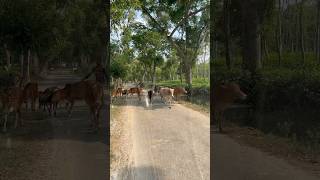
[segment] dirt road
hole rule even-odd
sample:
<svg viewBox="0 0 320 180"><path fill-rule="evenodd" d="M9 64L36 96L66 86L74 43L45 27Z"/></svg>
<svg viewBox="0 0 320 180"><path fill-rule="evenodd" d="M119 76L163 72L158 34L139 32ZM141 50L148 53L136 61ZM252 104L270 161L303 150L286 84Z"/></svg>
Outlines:
<svg viewBox="0 0 320 180"><path fill-rule="evenodd" d="M136 98L128 98L127 101L126 113L128 114L128 121L131 125L131 131L133 144L132 155L132 162L129 167L121 170L119 179L154 180L209 180L210 157L209 124L209 118L199 113L194 113L188 109L180 105L175 105L170 109L158 100L151 106L146 109L144 100L140 104Z"/></svg>
<svg viewBox="0 0 320 180"><path fill-rule="evenodd" d="M53 158L50 164L52 169L50 177L54 179L72 179L77 180L84 179L82 180L92 179L103 180L107 179L108 158L106 141L107 143L106 131L106 121L101 121L104 128L97 134L90 134L85 130L89 127L90 117L88 107L82 102L77 102L74 108L71 119L67 118L66 110L62 108L59 109L57 117L52 117L48 120L51 122L53 129L53 138L50 143L51 145ZM67 83L75 82L80 80L76 76L72 75L66 71L51 72L46 80L40 83L41 88L57 85L62 87ZM105 119L106 115L105 109L102 109L102 119Z"/></svg>
<svg viewBox="0 0 320 180"><path fill-rule="evenodd" d="M226 135L214 133L212 137L212 146L211 150L213 154L213 171L209 172L210 166L209 117L180 105L173 105L171 109L161 103L159 99L155 101L152 107L147 107L144 101L139 103L137 98L127 98L126 114L128 115L127 122L131 124L131 132L133 148L130 152L132 157L128 168L121 169L119 179L156 180L198 180L207 179L222 180L284 180L288 179L293 180L315 180L320 178L315 176L311 173L294 166L283 160L264 153L257 149L241 145Z"/></svg>
<svg viewBox="0 0 320 180"><path fill-rule="evenodd" d="M6 156L11 156L8 151L17 155L12 157L2 165L7 168L7 172L2 173L0 169L0 179L13 179L36 180L40 179L57 180L86 180L90 179L101 180L106 180L108 176L107 171L109 166L109 162L107 152L107 142L106 121L101 120L103 126L97 134L88 133L87 129L89 128L90 116L88 107L83 102L76 102L72 114L71 119L67 118L67 112L64 105L57 110L57 117L50 116L41 110L34 113L24 111L22 115L26 123L25 127L21 127L16 130L11 128L10 132L6 135L7 138L0 139L5 143L10 137L10 147L6 146L5 148L1 147L2 153ZM78 81L78 77L67 70L57 70L49 73L45 79L39 82L39 89L42 90L47 87L55 86L64 87L65 83L70 83ZM106 116L105 108L103 108L101 113L104 120ZM19 148L22 152L18 152Z"/></svg>

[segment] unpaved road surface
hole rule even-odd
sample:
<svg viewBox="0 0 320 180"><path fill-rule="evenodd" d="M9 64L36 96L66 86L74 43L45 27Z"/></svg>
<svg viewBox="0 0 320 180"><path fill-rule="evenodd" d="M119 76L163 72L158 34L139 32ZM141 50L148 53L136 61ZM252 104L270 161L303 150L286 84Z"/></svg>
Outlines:
<svg viewBox="0 0 320 180"><path fill-rule="evenodd" d="M57 113L57 117L52 117L48 120L51 122L53 129L53 137L50 142L52 155L53 157L51 163L50 161L51 171L48 177L53 179L86 180L90 179L101 180L106 180L107 179L108 162L107 147L106 116L105 106L101 112L102 118L100 122L102 123L102 129L96 134L91 134L86 130L89 128L90 116L88 107L86 106L84 102L76 102L72 113L72 117L69 119L64 108L60 108ZM62 87L67 83L71 83L81 80L67 71L59 71L50 73L43 82L39 82L42 89L46 87L58 85L58 86Z"/></svg>
<svg viewBox="0 0 320 180"><path fill-rule="evenodd" d="M109 175L108 173L109 163L107 151L108 147L107 144L108 140L106 128L107 127L106 116L106 110L104 106L101 111L101 127L98 133L94 134L88 131L91 117L87 105L83 102L79 101L75 103L71 118L67 118L67 112L63 103L57 112L57 117L49 116L48 113L41 110L34 112L23 110L22 116L25 120L26 125L17 129L10 128L8 134L0 134L0 156L2 157L0 165L0 179L13 180L11 179L24 180L90 180L107 180ZM56 70L49 73L47 77L43 80L39 81L39 89L43 90L48 87L57 86L61 88L67 83L72 83L80 80L78 77L67 70Z"/></svg>
<svg viewBox="0 0 320 180"><path fill-rule="evenodd" d="M160 101L158 99L148 108L145 107L145 101L139 102L136 97L132 98L128 97L126 112L128 115L128 121L131 125L131 131L133 144L132 155L132 161L128 168L122 169L120 171L118 179L149 180L208 180L210 173L210 132L209 117L186 108L177 104L170 109Z"/></svg>
<svg viewBox="0 0 320 180"><path fill-rule="evenodd" d="M130 152L132 161L123 169L119 171L118 179L155 180L202 180L206 179L221 180L316 180L320 178L307 171L301 169L292 165L284 160L272 156L257 149L241 145L226 135L213 132L211 141L212 143L211 150L213 154L211 165L213 171L210 173L210 136L209 117L200 113L178 104L173 105L171 109L166 106L157 98L152 107L146 107L145 101L139 102L136 97L130 98L130 96L127 100L126 110L127 120L131 127L131 136L133 147Z"/></svg>
<svg viewBox="0 0 320 180"><path fill-rule="evenodd" d="M312 174L311 172L303 170L290 164L284 160L275 157L261 151L257 149L241 145L232 139L225 135L219 134L213 134L212 143L213 158L212 167L213 170L212 175L214 180L319 180L320 177Z"/></svg>

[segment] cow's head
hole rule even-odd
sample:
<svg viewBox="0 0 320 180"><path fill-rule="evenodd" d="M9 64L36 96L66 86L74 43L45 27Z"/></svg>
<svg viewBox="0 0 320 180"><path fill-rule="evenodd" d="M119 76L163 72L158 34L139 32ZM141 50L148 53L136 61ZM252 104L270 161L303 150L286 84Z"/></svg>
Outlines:
<svg viewBox="0 0 320 180"><path fill-rule="evenodd" d="M185 88L182 88L184 94L188 94L188 90L187 92Z"/></svg>
<svg viewBox="0 0 320 180"><path fill-rule="evenodd" d="M236 99L245 100L247 97L247 95L241 90L239 85L236 83L231 83L223 85L228 89L229 93L231 94L234 99Z"/></svg>

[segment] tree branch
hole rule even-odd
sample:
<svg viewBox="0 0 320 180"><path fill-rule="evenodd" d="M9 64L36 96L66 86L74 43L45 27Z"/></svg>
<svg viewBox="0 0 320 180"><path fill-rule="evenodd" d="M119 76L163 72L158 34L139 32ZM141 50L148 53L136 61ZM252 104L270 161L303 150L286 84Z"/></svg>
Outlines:
<svg viewBox="0 0 320 180"><path fill-rule="evenodd" d="M169 37L172 37L175 32L184 22L185 21L190 17L195 15L200 12L208 8L209 8L209 6L205 6L205 7L199 9L195 11L188 14L187 16L183 17L174 29L170 34Z"/></svg>
<svg viewBox="0 0 320 180"><path fill-rule="evenodd" d="M158 30L160 30L166 37L170 43L171 44L173 45L178 52L178 53L183 54L184 54L184 52L181 48L172 38L172 36L174 33L182 24L186 20L190 17L195 15L200 12L210 7L211 6L206 6L188 14L188 15L182 18L174 29L170 34L170 35L167 34L167 30L162 27L157 21L149 12L147 8L143 5L141 5L141 8L142 10L153 22L155 24L158 26Z"/></svg>
<svg viewBox="0 0 320 180"><path fill-rule="evenodd" d="M158 30L160 30L161 32L165 32L167 31L163 28L162 27L157 21L149 12L147 8L143 5L141 7L143 11L153 22L154 23L158 26Z"/></svg>

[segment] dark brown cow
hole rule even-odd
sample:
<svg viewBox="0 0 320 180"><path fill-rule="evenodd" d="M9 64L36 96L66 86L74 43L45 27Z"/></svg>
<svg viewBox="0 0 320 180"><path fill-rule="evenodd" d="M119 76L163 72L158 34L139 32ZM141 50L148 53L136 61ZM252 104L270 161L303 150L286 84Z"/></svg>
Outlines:
<svg viewBox="0 0 320 180"><path fill-rule="evenodd" d="M188 92L184 89L186 88L181 87L177 87L175 88L174 89L174 93L173 93L177 101L178 99L178 97L184 95L188 94L186 93Z"/></svg>
<svg viewBox="0 0 320 180"><path fill-rule="evenodd" d="M38 85L37 83L33 83L31 82L27 84L26 85L23 90L23 95L24 101L26 104L26 109L28 109L28 101L31 100L31 108L34 112L35 108L36 101L38 97Z"/></svg>
<svg viewBox="0 0 320 180"><path fill-rule="evenodd" d="M212 103L214 111L214 115L213 120L215 120L216 121L220 132L222 132L222 120L224 111L233 104L235 100L240 99L246 99L247 95L243 92L241 90L238 84L234 83L228 83L230 84L219 85L213 88L213 101Z"/></svg>
<svg viewBox="0 0 320 180"><path fill-rule="evenodd" d="M151 105L152 103L152 97L154 96L155 92L154 90L148 90L147 94L148 92L148 98Z"/></svg>
<svg viewBox="0 0 320 180"><path fill-rule="evenodd" d="M65 87L64 89L60 89L54 92L52 95L50 102L51 103L50 108L51 109L50 112L53 112L55 116L56 115L56 111L59 103L63 101L67 101L67 93ZM66 104L66 108L68 105L68 101Z"/></svg>
<svg viewBox="0 0 320 180"><path fill-rule="evenodd" d="M123 89L122 91L122 95L127 95L128 94L128 90L127 89Z"/></svg>
<svg viewBox="0 0 320 180"><path fill-rule="evenodd" d="M23 125L23 121L21 117L21 106L23 102L24 97L23 96L23 90L18 87L10 87L12 88L8 88L1 97L1 99L3 106L4 118L3 131L6 132L7 128L7 126L8 116L10 112L15 112L16 114L15 125L15 129L18 125L18 121L20 120L21 121L21 125Z"/></svg>
<svg viewBox="0 0 320 180"><path fill-rule="evenodd" d="M41 93L39 93L39 110L43 105L43 108L44 112L47 107L48 112L51 114L51 107L50 109L51 104L51 100L52 96L55 91L59 90L59 88L57 87L50 87L46 89Z"/></svg>

